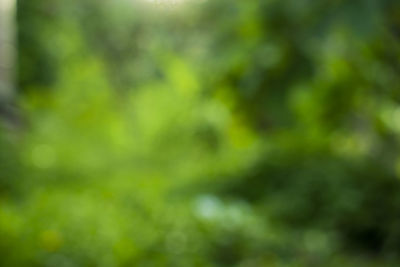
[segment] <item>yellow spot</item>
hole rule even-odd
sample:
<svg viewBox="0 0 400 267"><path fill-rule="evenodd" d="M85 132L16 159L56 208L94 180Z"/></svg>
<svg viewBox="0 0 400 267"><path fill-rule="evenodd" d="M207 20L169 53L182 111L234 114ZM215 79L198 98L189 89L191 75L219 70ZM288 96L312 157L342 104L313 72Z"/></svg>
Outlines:
<svg viewBox="0 0 400 267"><path fill-rule="evenodd" d="M42 247L46 250L50 252L56 251L62 246L63 242L62 238L59 232L54 230L46 230L40 233L40 242Z"/></svg>

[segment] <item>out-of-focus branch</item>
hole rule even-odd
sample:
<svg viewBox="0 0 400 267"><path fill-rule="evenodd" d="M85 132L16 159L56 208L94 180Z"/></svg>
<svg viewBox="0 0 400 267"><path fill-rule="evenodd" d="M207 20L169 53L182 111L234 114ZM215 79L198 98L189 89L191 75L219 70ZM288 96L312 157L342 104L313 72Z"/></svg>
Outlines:
<svg viewBox="0 0 400 267"><path fill-rule="evenodd" d="M15 79L15 12L15 0L0 0L0 104L3 102L8 102L12 97L14 93Z"/></svg>
<svg viewBox="0 0 400 267"><path fill-rule="evenodd" d="M7 126L12 127L19 124L19 116L13 100L15 92L15 76L16 42L15 40L16 32L15 8L16 0L0 0L0 121L2 126Z"/></svg>

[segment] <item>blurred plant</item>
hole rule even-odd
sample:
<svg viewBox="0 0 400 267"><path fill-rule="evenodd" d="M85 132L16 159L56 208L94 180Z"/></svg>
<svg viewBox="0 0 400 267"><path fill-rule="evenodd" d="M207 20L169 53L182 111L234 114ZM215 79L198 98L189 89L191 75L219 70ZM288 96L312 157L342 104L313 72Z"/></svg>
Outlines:
<svg viewBox="0 0 400 267"><path fill-rule="evenodd" d="M357 266L398 266L398 255L399 162L398 150L399 122L399 22L396 15L400 7L396 1L247 1L186 1L172 8L143 1L19 1L19 87L18 104L28 122L13 141L4 129L0 138L0 265L9 266Z"/></svg>

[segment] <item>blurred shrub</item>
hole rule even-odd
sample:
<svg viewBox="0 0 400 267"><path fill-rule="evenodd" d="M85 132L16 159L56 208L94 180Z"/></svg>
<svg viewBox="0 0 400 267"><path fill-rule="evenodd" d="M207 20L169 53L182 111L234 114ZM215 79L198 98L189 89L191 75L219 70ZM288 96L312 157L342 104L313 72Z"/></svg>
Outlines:
<svg viewBox="0 0 400 267"><path fill-rule="evenodd" d="M400 206L398 141L399 131L399 21L397 17L400 7L396 1L236 1L188 1L173 6L142 1L36 1L18 1L19 41L19 95L17 100L27 122L16 142L0 137L0 265L11 266L380 266L397 266L399 253L398 210Z"/></svg>

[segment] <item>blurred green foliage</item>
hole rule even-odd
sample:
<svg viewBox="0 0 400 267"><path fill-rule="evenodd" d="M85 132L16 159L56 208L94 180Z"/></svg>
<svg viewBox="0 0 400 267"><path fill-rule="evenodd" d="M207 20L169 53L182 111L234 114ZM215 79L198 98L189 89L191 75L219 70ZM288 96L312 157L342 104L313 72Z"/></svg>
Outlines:
<svg viewBox="0 0 400 267"><path fill-rule="evenodd" d="M334 1L287 0L205 1L190 0L171 3L140 0L101 1L21 0L18 4L19 69L17 102L23 118L16 127L4 127L0 136L0 266L361 266L398 266L400 259L400 160L398 151L400 132L400 3L394 0Z"/></svg>

